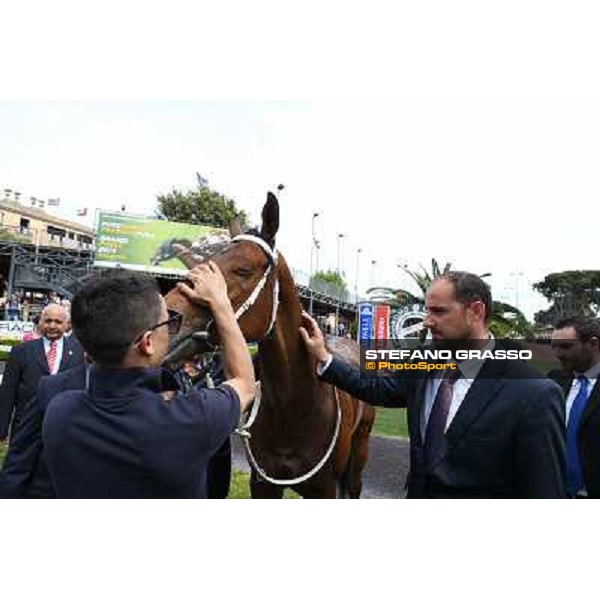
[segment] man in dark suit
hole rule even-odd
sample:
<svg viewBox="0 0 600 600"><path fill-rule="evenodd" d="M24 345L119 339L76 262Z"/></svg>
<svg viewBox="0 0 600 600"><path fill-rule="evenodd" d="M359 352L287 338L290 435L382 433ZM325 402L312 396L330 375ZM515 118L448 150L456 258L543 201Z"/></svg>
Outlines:
<svg viewBox="0 0 600 600"><path fill-rule="evenodd" d="M37 392L26 404L19 427L12 439L0 476L0 497L21 498L52 498L56 497L46 463L43 451L42 428L43 419L50 400L62 391L84 389L86 385L87 366L83 363L56 375L42 377L39 383Z"/></svg>
<svg viewBox="0 0 600 600"><path fill-rule="evenodd" d="M552 339L552 345L564 370L551 371L548 375L564 389L566 400L567 445L567 489L571 497L587 497L600 498L600 321L578 317L562 319L556 324Z"/></svg>
<svg viewBox="0 0 600 600"><path fill-rule="evenodd" d="M20 344L13 348L7 362L0 391L0 440L6 438L11 430L11 436L17 432L22 413L27 401L34 395L41 377L65 371L83 362L83 350L76 340L63 336L68 327L68 316L63 306L51 304L44 308L40 320L40 328L41 338Z"/></svg>
<svg viewBox="0 0 600 600"><path fill-rule="evenodd" d="M494 498L549 497L560 498L565 496L565 444L563 395L558 386L518 360L467 360L458 362L458 369L432 372L428 375L402 377L362 378L359 370L332 356L326 348L322 334L314 320L305 314L305 322L309 330L300 329L310 354L317 360L317 369L323 379L374 405L393 407L406 407L410 437L411 469L408 481L408 498ZM492 305L490 289L478 276L462 272L451 272L434 280L427 293L425 327L429 330L438 349L457 341L473 349L492 350L499 345L487 329Z"/></svg>

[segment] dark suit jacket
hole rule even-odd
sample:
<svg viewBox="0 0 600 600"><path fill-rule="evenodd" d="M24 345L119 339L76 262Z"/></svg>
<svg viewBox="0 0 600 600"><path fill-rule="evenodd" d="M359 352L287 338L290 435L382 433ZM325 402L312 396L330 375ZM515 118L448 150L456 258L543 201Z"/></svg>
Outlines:
<svg viewBox="0 0 600 600"><path fill-rule="evenodd" d="M408 482L408 498L486 498L565 497L566 459L565 441L564 400L560 388L550 380L533 377L533 371L521 361L486 361L470 388L448 429L442 446L434 461L429 465L425 462L421 432L421 412L426 391L427 376L401 378L361 378L359 370L335 359L321 378L374 405L390 407L406 407L410 439L411 469Z"/></svg>
<svg viewBox="0 0 600 600"><path fill-rule="evenodd" d="M582 416L577 434L579 453L585 486L589 496L593 498L600 498L600 379L598 379L590 394L586 407ZM573 381L573 373L562 370L554 370L547 375L558 383L564 391L565 397L567 397Z"/></svg>
<svg viewBox="0 0 600 600"><path fill-rule="evenodd" d="M86 365L83 363L75 367L57 375L42 377L38 385L37 393L28 401L24 410L19 428L11 441L0 478L0 492L11 498L52 498L56 497L47 466L43 450L42 425L46 410L52 398L62 391L84 389L86 381Z"/></svg>
<svg viewBox="0 0 600 600"><path fill-rule="evenodd" d="M12 436L16 433L21 415L26 403L36 392L39 381L42 377L49 374L44 348L43 339L37 339L22 343L12 348L5 370L0 391L0 438L7 437L12 420ZM77 341L69 337L65 337L61 361L58 373L83 363L83 350Z"/></svg>

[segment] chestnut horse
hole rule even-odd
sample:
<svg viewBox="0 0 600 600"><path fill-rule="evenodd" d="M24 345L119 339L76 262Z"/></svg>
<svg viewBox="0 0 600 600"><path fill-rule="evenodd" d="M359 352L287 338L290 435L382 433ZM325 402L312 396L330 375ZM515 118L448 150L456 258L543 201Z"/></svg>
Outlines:
<svg viewBox="0 0 600 600"><path fill-rule="evenodd" d="M253 498L281 498L285 488L289 487L305 498L360 497L361 474L367 459L369 435L376 415L372 407L319 380L316 375L314 362L310 357L299 333L302 309L290 271L283 256L275 250L275 238L279 225L279 205L275 196L269 193L263 209L261 230L240 235L239 225L231 231L233 240L210 258L219 266L227 282L229 296L245 339L259 342L258 363L261 385L261 399L255 403L248 427L249 435L244 440L251 469L251 493ZM184 314L181 331L172 343L167 362L172 364L207 348L204 342L219 345L209 311L190 303L175 287L166 297L168 307ZM328 340L331 351L357 362L358 344L349 340ZM182 259L189 268L195 264L184 251Z"/></svg>

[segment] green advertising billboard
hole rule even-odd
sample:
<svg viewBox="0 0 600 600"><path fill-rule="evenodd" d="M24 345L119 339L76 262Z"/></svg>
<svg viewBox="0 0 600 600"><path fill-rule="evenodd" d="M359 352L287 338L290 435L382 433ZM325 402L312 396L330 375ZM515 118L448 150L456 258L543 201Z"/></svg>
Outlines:
<svg viewBox="0 0 600 600"><path fill-rule="evenodd" d="M181 275L188 270L178 256L183 251L190 252L200 258L214 249L215 245L222 244L230 238L226 230L210 226L188 224L136 216L124 213L99 211L97 219L96 238L96 253L95 266L104 267L120 267L157 273Z"/></svg>

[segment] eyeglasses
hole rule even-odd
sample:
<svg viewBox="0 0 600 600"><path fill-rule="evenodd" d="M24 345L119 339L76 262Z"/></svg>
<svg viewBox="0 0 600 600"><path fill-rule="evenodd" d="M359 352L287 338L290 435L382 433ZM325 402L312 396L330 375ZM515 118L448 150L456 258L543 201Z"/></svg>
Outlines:
<svg viewBox="0 0 600 600"><path fill-rule="evenodd" d="M134 340L133 345L137 344L147 332L150 332L163 326L167 325L169 335L175 335L179 333L183 319L183 315L175 310L168 309L168 319L157 324L149 328L144 331Z"/></svg>

